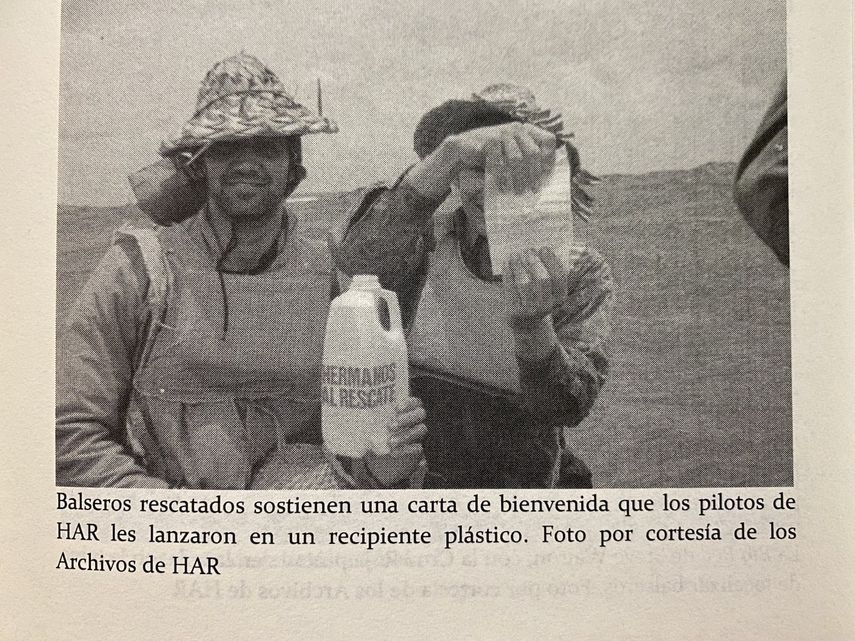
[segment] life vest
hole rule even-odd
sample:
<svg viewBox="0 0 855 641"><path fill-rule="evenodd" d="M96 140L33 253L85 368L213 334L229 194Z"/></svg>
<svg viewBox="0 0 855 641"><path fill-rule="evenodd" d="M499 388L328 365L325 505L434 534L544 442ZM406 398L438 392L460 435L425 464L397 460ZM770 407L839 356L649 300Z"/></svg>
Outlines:
<svg viewBox="0 0 855 641"><path fill-rule="evenodd" d="M182 224L156 230L120 230L138 243L149 277L149 303L153 320L133 379L134 397L144 420L133 433L142 446L149 472L174 484L194 488L247 488L258 465L276 448L287 452L289 479L278 478L277 487L339 487L320 447L320 360L330 297L331 267L327 251L295 235L289 237L284 251L267 271L256 275L218 273L213 259L187 232Z"/></svg>
<svg viewBox="0 0 855 641"><path fill-rule="evenodd" d="M444 210L436 213L436 248L431 255L424 285L408 335L409 359L415 370L413 377L423 372L449 378L456 382L499 392L520 392L519 371L512 331L507 321L502 284L477 278L464 264L458 240L452 231L452 215L448 211L449 206L444 204Z"/></svg>

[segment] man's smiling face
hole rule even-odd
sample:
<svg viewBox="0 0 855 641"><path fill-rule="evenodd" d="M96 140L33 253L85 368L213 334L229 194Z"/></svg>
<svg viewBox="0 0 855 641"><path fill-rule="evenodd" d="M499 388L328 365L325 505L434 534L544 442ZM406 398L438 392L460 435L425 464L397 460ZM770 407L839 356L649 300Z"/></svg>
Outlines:
<svg viewBox="0 0 855 641"><path fill-rule="evenodd" d="M222 214L232 218L260 218L274 213L284 198L288 181L289 167L288 143L285 138L273 138L257 137L244 140L214 143L203 155L207 178L208 197L218 208Z"/></svg>

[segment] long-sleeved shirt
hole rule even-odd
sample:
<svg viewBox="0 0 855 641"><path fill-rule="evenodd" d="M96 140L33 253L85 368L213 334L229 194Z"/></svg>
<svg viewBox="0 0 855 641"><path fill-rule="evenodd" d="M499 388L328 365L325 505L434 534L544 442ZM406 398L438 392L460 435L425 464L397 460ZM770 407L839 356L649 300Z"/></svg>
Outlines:
<svg viewBox="0 0 855 641"><path fill-rule="evenodd" d="M414 377L412 389L425 405L429 430L425 445L428 467L426 484L447 487L501 487L586 486L591 480L583 465L562 447L564 426L576 426L588 414L609 370L604 343L608 332L613 295L612 271L600 255L591 250L583 249L577 253L567 280L568 296L566 304L551 316L559 344L545 361L533 362L518 358L521 394L495 394L434 376ZM434 247L432 216L441 203L425 198L402 181L391 188L370 190L348 223L347 229L333 253L338 267L348 275L373 270L383 286L397 292L406 325L413 320L428 264L427 255ZM485 262L486 242L466 245L461 211L457 212L455 230L465 262L477 276Z"/></svg>
<svg viewBox="0 0 855 641"><path fill-rule="evenodd" d="M164 480L150 475L132 446L124 425L131 397L133 373L140 356L151 321L144 314L148 284L141 258L119 244L113 244L101 260L70 311L58 340L56 419L56 466L57 482L62 485L165 488L170 485Z"/></svg>

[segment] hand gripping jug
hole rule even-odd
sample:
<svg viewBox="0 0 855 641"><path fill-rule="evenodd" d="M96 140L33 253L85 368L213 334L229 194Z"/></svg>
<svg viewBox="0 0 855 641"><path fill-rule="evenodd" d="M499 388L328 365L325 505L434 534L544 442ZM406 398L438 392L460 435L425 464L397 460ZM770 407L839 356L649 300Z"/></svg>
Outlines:
<svg viewBox="0 0 855 641"><path fill-rule="evenodd" d="M396 418L396 404L409 397L409 380L406 343L402 327L400 309L395 293L381 288L377 277L372 275L355 275L348 290L332 301L328 318L323 353L322 378L322 424L323 438L327 448L337 455L360 458L370 451L380 455L389 454L389 427ZM388 309L389 328L384 328L381 316L386 316L384 308Z"/></svg>

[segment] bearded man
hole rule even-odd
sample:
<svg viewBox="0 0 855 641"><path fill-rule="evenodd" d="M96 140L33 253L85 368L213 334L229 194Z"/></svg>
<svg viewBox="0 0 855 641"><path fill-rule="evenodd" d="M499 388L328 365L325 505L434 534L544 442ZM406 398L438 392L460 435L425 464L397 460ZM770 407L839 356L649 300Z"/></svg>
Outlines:
<svg viewBox="0 0 855 641"><path fill-rule="evenodd" d="M203 79L194 114L177 137L164 143L159 152L186 170L205 205L186 219L155 229L123 229L96 269L72 311L60 344L56 421L57 481L59 485L167 488L171 487L234 489L253 487L305 488L406 486L419 483L419 443L424 433L424 411L414 398L401 405L390 441L391 454L352 460L323 455L320 426L321 352L329 302L337 290L327 249L300 237L300 223L285 207L285 200L304 176L299 136L312 133L335 133L337 125L296 103L273 72L253 56L241 54L218 62ZM131 406L138 408L141 419L126 427Z"/></svg>

